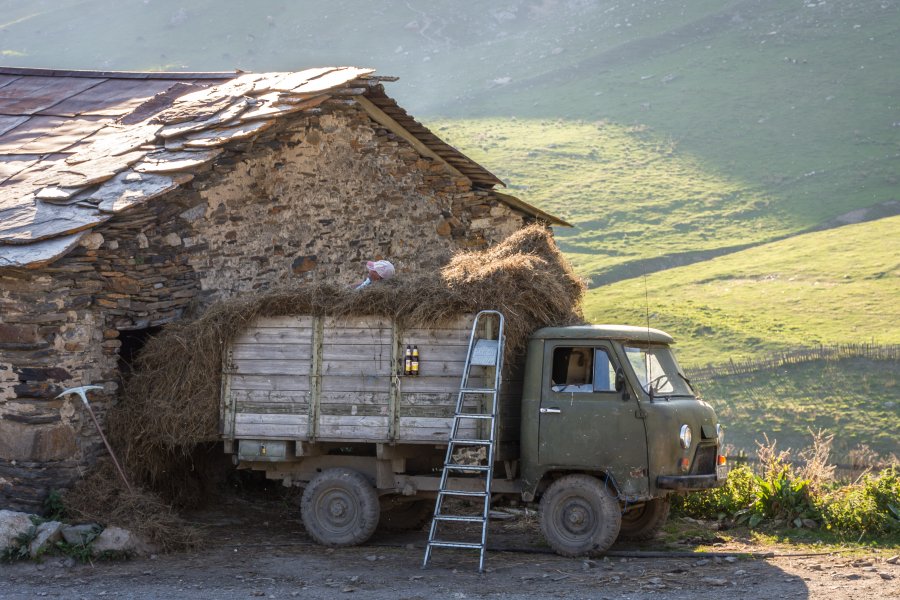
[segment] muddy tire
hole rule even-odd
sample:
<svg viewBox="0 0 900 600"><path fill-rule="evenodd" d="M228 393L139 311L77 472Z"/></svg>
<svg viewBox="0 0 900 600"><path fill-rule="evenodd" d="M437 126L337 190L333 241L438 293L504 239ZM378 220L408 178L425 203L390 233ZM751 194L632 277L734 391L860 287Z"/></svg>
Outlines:
<svg viewBox="0 0 900 600"><path fill-rule="evenodd" d="M383 506L378 527L380 531L391 532L420 530L431 518L434 510L434 500L414 500L406 502Z"/></svg>
<svg viewBox="0 0 900 600"><path fill-rule="evenodd" d="M613 544L618 536L621 522L621 510L617 500L601 481L594 477L579 474L565 476L553 482L545 492L540 503L540 527L547 542L560 555L571 557L583 555L592 552L603 552Z"/></svg>
<svg viewBox="0 0 900 600"><path fill-rule="evenodd" d="M645 541L653 538L667 521L671 507L669 496L650 500L641 506L627 511L622 517L619 539L626 541Z"/></svg>
<svg viewBox="0 0 900 600"><path fill-rule="evenodd" d="M379 522L380 509L378 497L375 489L363 475L350 469L336 468L326 470L316 475L307 486L302 496L301 505L301 516L307 532L318 543L328 546L351 546L363 543L371 537Z"/></svg>

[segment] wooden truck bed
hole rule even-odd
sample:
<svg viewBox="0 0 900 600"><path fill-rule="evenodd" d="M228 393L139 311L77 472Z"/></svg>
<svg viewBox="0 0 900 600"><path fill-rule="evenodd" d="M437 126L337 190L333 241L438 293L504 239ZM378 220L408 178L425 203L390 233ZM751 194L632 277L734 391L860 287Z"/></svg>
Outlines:
<svg viewBox="0 0 900 600"><path fill-rule="evenodd" d="M441 444L447 441L463 368L472 320L469 316L438 328L402 329L391 319L380 317L335 318L331 317L288 316L260 318L237 337L224 353L221 415L223 439L291 440L309 442L335 441L406 444ZM518 365L505 365L498 421L498 460L517 459L522 381ZM420 376L404 376L403 357L406 346L418 345L420 355ZM481 398L474 397L466 401L474 413ZM470 379L470 386L482 386L481 376ZM474 428L481 424L467 419L466 425Z"/></svg>

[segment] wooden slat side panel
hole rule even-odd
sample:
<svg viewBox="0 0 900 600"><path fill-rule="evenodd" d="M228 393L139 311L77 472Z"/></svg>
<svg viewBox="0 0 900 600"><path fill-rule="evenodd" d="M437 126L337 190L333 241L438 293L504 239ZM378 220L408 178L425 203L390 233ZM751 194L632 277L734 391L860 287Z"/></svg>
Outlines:
<svg viewBox="0 0 900 600"><path fill-rule="evenodd" d="M305 439L308 434L308 424L306 415L286 414L239 414L235 417L235 437L242 438L254 438L275 439L279 438L298 439Z"/></svg>
<svg viewBox="0 0 900 600"><path fill-rule="evenodd" d="M322 392L361 392L365 393L374 392L390 393L391 377L386 375L326 375L321 378L321 386Z"/></svg>
<svg viewBox="0 0 900 600"><path fill-rule="evenodd" d="M387 416L335 416L322 414L319 420L317 437L333 439L359 439L375 441L388 441L389 422Z"/></svg>
<svg viewBox="0 0 900 600"><path fill-rule="evenodd" d="M308 376L276 375L255 375L231 374L231 386L232 390L252 390L275 391L301 391L306 392L310 390L310 381Z"/></svg>
<svg viewBox="0 0 900 600"><path fill-rule="evenodd" d="M233 342L235 344L310 344L312 339L312 328L306 328L278 327L264 328L252 327L247 329L237 336Z"/></svg>
<svg viewBox="0 0 900 600"><path fill-rule="evenodd" d="M290 315L286 316L267 316L259 317L252 323L253 328L290 328L311 329L314 325L314 317L299 315Z"/></svg>
<svg viewBox="0 0 900 600"><path fill-rule="evenodd" d="M448 441L452 419L445 419L421 417L400 417L399 422L399 437L402 442L427 442L440 443ZM476 426L465 422L460 428L460 437L475 438L478 434Z"/></svg>
<svg viewBox="0 0 900 600"><path fill-rule="evenodd" d="M308 378L311 364L311 360L289 360L253 359L234 359L233 366L235 371L243 375L279 375L301 377Z"/></svg>
<svg viewBox="0 0 900 600"><path fill-rule="evenodd" d="M239 361L243 359L252 360L304 360L308 362L311 360L312 347L311 344L279 344L240 343L231 345L231 356L235 361Z"/></svg>

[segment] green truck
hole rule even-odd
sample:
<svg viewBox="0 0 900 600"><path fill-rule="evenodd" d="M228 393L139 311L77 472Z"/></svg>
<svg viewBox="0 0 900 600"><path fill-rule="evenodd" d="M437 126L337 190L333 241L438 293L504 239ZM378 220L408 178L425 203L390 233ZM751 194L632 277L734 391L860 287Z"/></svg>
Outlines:
<svg viewBox="0 0 900 600"><path fill-rule="evenodd" d="M385 317L331 317L291 316L261 318L234 340L224 354L221 427L226 452L231 452L238 468L260 470L285 485L304 487L300 513L309 534L319 543L336 547L363 543L378 529L420 528L433 513L474 317L468 315L434 327L409 328ZM666 522L671 494L722 485L727 471L722 453L722 431L712 406L700 399L671 353L672 337L656 329L611 325L540 328L530 336L524 351L508 358L502 369L497 411L491 502L539 506L541 530L550 546L561 555L574 556L608 549L617 539L649 539ZM413 375L403 361L406 347L416 347L419 357L419 371ZM460 472L453 486L464 490L469 480ZM495 376L486 368L472 376L487 381ZM474 439L483 423L468 421ZM477 411L479 398L466 400Z"/></svg>

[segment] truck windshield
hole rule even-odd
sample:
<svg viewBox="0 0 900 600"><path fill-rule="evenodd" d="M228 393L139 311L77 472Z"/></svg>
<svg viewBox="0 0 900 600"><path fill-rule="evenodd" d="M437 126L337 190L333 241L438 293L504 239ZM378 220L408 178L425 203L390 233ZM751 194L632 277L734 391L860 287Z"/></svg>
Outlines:
<svg viewBox="0 0 900 600"><path fill-rule="evenodd" d="M644 391L649 394L652 385L653 396L695 396L685 377L681 373L671 349L666 346L643 345L632 343L625 346L626 355Z"/></svg>

